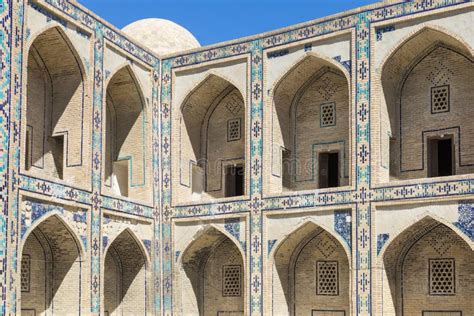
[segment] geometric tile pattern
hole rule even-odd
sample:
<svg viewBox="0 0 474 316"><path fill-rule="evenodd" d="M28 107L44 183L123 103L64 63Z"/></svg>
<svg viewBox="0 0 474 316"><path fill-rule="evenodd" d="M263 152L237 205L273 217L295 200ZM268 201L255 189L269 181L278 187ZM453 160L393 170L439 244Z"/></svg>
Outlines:
<svg viewBox="0 0 474 316"><path fill-rule="evenodd" d="M352 224L351 211L349 210L347 211L335 211L334 214L334 230L340 234L341 236L346 242L349 247L351 247L352 240Z"/></svg>

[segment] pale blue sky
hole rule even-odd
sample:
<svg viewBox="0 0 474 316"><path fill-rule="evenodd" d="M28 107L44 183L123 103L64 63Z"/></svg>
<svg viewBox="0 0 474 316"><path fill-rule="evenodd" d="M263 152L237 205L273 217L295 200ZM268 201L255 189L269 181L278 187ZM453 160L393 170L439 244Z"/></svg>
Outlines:
<svg viewBox="0 0 474 316"><path fill-rule="evenodd" d="M172 20L188 29L204 45L230 40L271 30L333 14L375 2L375 0L338 0L334 1L322 0L194 0L79 0L79 2L119 28L139 19L154 17Z"/></svg>

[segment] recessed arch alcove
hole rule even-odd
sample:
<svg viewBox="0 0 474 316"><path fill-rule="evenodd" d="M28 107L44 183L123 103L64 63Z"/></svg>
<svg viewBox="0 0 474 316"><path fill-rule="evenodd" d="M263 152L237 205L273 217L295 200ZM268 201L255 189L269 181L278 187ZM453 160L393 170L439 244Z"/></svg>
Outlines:
<svg viewBox="0 0 474 316"><path fill-rule="evenodd" d="M474 160L471 149L474 145L474 129L471 123L474 112L471 102L474 96L470 82L474 75L474 61L472 48L455 36L437 27L424 26L401 41L383 63L381 75L382 90L380 95L381 101L381 181L414 179L419 178L448 176L452 175L470 173L474 172Z"/></svg>
<svg viewBox="0 0 474 316"><path fill-rule="evenodd" d="M271 151L271 176L268 181L273 192L308 190L312 189L344 186L349 184L350 168L349 160L351 127L350 107L351 101L350 76L346 69L333 60L324 57L314 53L308 53L297 62L276 82L273 91L273 98L271 108Z"/></svg>
<svg viewBox="0 0 474 316"><path fill-rule="evenodd" d="M21 311L34 311L36 315L45 314L53 314L64 315L72 313L81 314L82 298L82 287L81 283L84 255L80 240L64 219L57 213L40 219L25 235L21 250L20 271Z"/></svg>
<svg viewBox="0 0 474 316"><path fill-rule="evenodd" d="M460 235L458 230L449 223L442 222L431 216L425 216L389 239L391 241L382 248L379 257L378 268L375 275L382 286L377 297L382 315L419 315L428 311L450 311L455 315L463 315L472 311L474 307L472 299L474 292L473 280L474 270L472 263L474 259L474 248Z"/></svg>
<svg viewBox="0 0 474 316"><path fill-rule="evenodd" d="M106 95L105 124L105 164L104 168L105 180L105 186L112 192L118 195L135 198L147 198L144 189L146 182L146 133L146 103L138 80L131 66L127 65L116 70L107 83Z"/></svg>
<svg viewBox="0 0 474 316"><path fill-rule="evenodd" d="M247 172L246 167L246 103L240 90L230 81L221 76L214 74L209 74L189 93L180 107L178 144L179 166L177 171L179 175L179 189L194 200L239 196L246 195Z"/></svg>
<svg viewBox="0 0 474 316"><path fill-rule="evenodd" d="M104 310L107 315L146 315L149 311L149 298L147 286L147 269L149 263L145 248L130 229L125 229L115 238L105 251L104 272Z"/></svg>
<svg viewBox="0 0 474 316"><path fill-rule="evenodd" d="M272 278L271 282L272 290L272 313L283 313L289 315L315 315L326 312L332 315L350 315L351 275L350 250L336 237L327 230L310 221L303 224L298 227L279 242L274 251L270 253L272 257L271 264Z"/></svg>
<svg viewBox="0 0 474 316"><path fill-rule="evenodd" d="M178 259L179 264L177 268L176 300L181 311L186 315L244 315L246 296L245 272L244 255L234 239L213 226L206 226L193 239Z"/></svg>
<svg viewBox="0 0 474 316"><path fill-rule="evenodd" d="M86 73L82 61L67 34L60 26L48 28L35 36L28 47L26 73L26 126L25 131L23 165L26 170L46 176L85 184L87 177L83 176L84 157L85 143L89 134L85 126L84 118L88 111L86 84Z"/></svg>

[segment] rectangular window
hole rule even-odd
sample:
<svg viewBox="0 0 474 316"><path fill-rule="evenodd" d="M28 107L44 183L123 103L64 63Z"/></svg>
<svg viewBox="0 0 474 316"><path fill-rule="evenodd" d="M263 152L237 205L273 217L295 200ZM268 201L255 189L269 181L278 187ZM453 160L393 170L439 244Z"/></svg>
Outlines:
<svg viewBox="0 0 474 316"><path fill-rule="evenodd" d="M339 155L338 151L333 153L319 153L319 188L324 188L339 187Z"/></svg>
<svg viewBox="0 0 474 316"><path fill-rule="evenodd" d="M454 174L454 158L453 141L451 137L447 138L434 138L428 140L428 177L438 177L449 176Z"/></svg>
<svg viewBox="0 0 474 316"><path fill-rule="evenodd" d="M316 266L316 275L317 295L335 296L339 295L338 286L338 261L317 261Z"/></svg>
<svg viewBox="0 0 474 316"><path fill-rule="evenodd" d="M224 265L223 268L223 282L222 297L237 297L241 296L241 265Z"/></svg>
<svg viewBox="0 0 474 316"><path fill-rule="evenodd" d="M239 119L232 119L227 122L228 126L227 127L227 141L229 142L236 141L241 139L241 120Z"/></svg>
<svg viewBox="0 0 474 316"><path fill-rule="evenodd" d="M30 256L28 255L23 255L21 261L21 291L24 292L29 292L30 290Z"/></svg>
<svg viewBox="0 0 474 316"><path fill-rule="evenodd" d="M32 160L31 153L31 134L30 130L26 130L25 149L25 169L28 170L31 168L31 158Z"/></svg>
<svg viewBox="0 0 474 316"><path fill-rule="evenodd" d="M431 110L432 114L442 113L451 111L450 110L450 88L448 84L444 86L432 87L431 90Z"/></svg>
<svg viewBox="0 0 474 316"><path fill-rule="evenodd" d="M429 259L429 275L430 291L430 295L455 295L455 259Z"/></svg>
<svg viewBox="0 0 474 316"><path fill-rule="evenodd" d="M60 135L62 136L57 136L51 137L52 143L52 152L57 174L58 179L63 179L63 175L64 151L64 136Z"/></svg>
<svg viewBox="0 0 474 316"><path fill-rule="evenodd" d="M227 166L225 170L225 196L227 197L240 196L244 195L244 169L242 165L233 165L231 166Z"/></svg>
<svg viewBox="0 0 474 316"><path fill-rule="evenodd" d="M335 126L336 124L336 108L335 103L325 103L320 106L320 126L323 127Z"/></svg>

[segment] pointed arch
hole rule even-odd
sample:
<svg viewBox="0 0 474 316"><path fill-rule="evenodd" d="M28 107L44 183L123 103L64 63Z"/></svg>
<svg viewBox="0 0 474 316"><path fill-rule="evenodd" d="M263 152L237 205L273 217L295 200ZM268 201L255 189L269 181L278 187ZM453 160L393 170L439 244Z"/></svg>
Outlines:
<svg viewBox="0 0 474 316"><path fill-rule="evenodd" d="M184 314L215 314L219 311L236 312L243 312L246 300L245 267L245 256L240 244L235 238L215 225L209 224L199 231L178 258L179 268L177 275L176 298ZM233 276L230 281L236 283L227 288L227 275L230 271ZM212 300L214 304L206 304L207 300Z"/></svg>
<svg viewBox="0 0 474 316"><path fill-rule="evenodd" d="M382 264L381 260L382 260L387 250L390 246L398 237L407 232L414 230L414 227L418 227L418 229L426 226L430 223L436 223L441 224L446 226L454 232L469 245L469 246L474 252L474 243L457 227L448 221L442 218L431 212L426 212L415 218L412 222L411 222L400 229L394 234L390 238L388 242L384 244L380 251L378 255L379 259L379 265Z"/></svg>
<svg viewBox="0 0 474 316"><path fill-rule="evenodd" d="M335 60L327 57L323 55L316 52L307 52L299 58L288 67L280 77L276 80L272 86L272 94L275 95L278 89L288 78L293 72L298 70L302 68L306 63L311 62L311 63L316 62L320 63L322 67L334 68L338 71L342 73L348 82L352 81L351 80L351 75L347 68L346 68ZM302 78L301 83L306 81L302 79L309 79L307 78Z"/></svg>
<svg viewBox="0 0 474 316"><path fill-rule="evenodd" d="M130 314L146 314L148 310L149 304L148 298L147 272L150 265L150 260L147 250L135 234L130 228L125 228L113 239L104 251L104 269L103 273L104 277L104 310L108 315Z"/></svg>
<svg viewBox="0 0 474 316"><path fill-rule="evenodd" d="M115 235L113 239L109 240L107 246L102 253L106 254L110 247L113 243L120 235L124 234L128 234L130 237L136 244L145 259L145 264L146 262L147 267L150 266L151 260L149 253L147 249L143 243L138 237L134 231L128 227L126 228L125 228L116 235Z"/></svg>
<svg viewBox="0 0 474 316"><path fill-rule="evenodd" d="M146 152L145 148L146 134L146 103L141 85L132 67L128 64L123 64L116 69L114 73L106 82L106 103L105 110L106 124L105 135L106 143L105 150L106 162L104 170L106 180L106 184L113 192L123 196L136 195L135 188L144 186L146 181Z"/></svg>
<svg viewBox="0 0 474 316"><path fill-rule="evenodd" d="M144 91L143 86L140 80L132 66L129 62L123 62L116 67L112 70L110 75L104 83L104 84L106 88L106 91L109 86L109 85L113 80L115 76L121 72L127 72L131 79L140 97L141 102L142 110L146 111L147 106L146 101L146 99L143 92Z"/></svg>
<svg viewBox="0 0 474 316"><path fill-rule="evenodd" d="M350 290L351 253L340 236L311 220L307 220L283 237L269 254L272 271L271 278L273 300L272 311L284 311L291 315L306 313L316 310L336 310L350 312ZM333 278L329 283L318 278L329 275ZM320 284L331 284L330 290L326 293L327 288L323 288ZM330 270L331 274L323 273L324 268ZM305 295L309 292L315 293L311 296Z"/></svg>
<svg viewBox="0 0 474 316"><path fill-rule="evenodd" d="M54 25L43 29L32 37L27 45L26 56L27 81L25 79L26 89L26 132L24 166L27 171L32 168L36 171L55 178L66 179L74 177L72 167L82 167L84 136L88 135L84 128L84 117L87 105L86 101L87 71L78 51L62 27Z"/></svg>
<svg viewBox="0 0 474 316"><path fill-rule="evenodd" d="M401 82L405 81L408 74L418 62L429 54L436 46L443 46L459 52L472 60L474 52L470 45L458 36L446 30L434 25L422 25L399 41L381 63L381 75L383 88L385 95L389 91L394 91L394 93L401 89ZM400 74L403 79L400 81Z"/></svg>
<svg viewBox="0 0 474 316"><path fill-rule="evenodd" d="M323 230L327 232L340 243L349 259L351 256L351 250L344 239L338 234L325 225L321 223L319 223L313 219L307 219L298 224L295 228L286 234L276 242L268 256L274 261L275 253L277 252L281 245L285 243L291 236L307 227L313 226L322 228Z"/></svg>
<svg viewBox="0 0 474 316"><path fill-rule="evenodd" d="M246 102L241 91L229 80L212 72L206 75L204 79L189 92L180 106L179 152L180 158L179 174L181 186L202 197L222 197L240 195L240 193L227 192L223 176L228 165L240 165L245 169L246 119Z"/></svg>
<svg viewBox="0 0 474 316"><path fill-rule="evenodd" d="M350 73L338 62L321 55L312 52L306 54L293 64L275 83L273 87L273 98L271 108L271 173L273 177L270 181L281 191L305 190L349 184L349 166L348 161L350 144L351 108L351 96ZM327 157L319 157L328 153L332 153L333 164L337 165L329 177L330 184L318 169L326 169L323 160Z"/></svg>
<svg viewBox="0 0 474 316"><path fill-rule="evenodd" d="M465 280L472 279L473 269L465 264L474 260L474 254L472 242L466 240L466 236L450 223L430 213L425 213L403 229L390 240L380 253L378 262L377 277L381 279L383 298L379 297L376 299L383 301L381 313L395 313L402 315L408 315L415 314L427 309L443 309L449 300L456 300L457 308L461 311L469 311L473 308L463 303L463 297L471 297L474 292L474 287L467 286L460 288L454 297L449 294L445 297L441 294L432 294L434 280L431 268L432 262L445 262L455 274L448 271L444 276L450 275L454 278L444 280L443 286L449 287L449 291L456 291L456 283L458 278Z"/></svg>
<svg viewBox="0 0 474 316"><path fill-rule="evenodd" d="M81 257L83 257L85 253L84 245L82 243L80 238L77 234L72 228L72 223L67 219L64 216L60 211L55 210L48 213L37 219L32 225L28 227L21 239L22 241L19 249L19 253L21 253L23 249L24 244L30 235L38 226L52 218L56 219L64 226L74 239L74 241L77 247L77 250Z"/></svg>
<svg viewBox="0 0 474 316"><path fill-rule="evenodd" d="M448 175L472 173L474 169L474 161L468 152L472 145L469 136L474 130L459 117L472 117L474 113L463 101L470 98L471 89L465 81L474 75L474 51L463 39L438 26L423 25L398 42L382 62L380 75L381 85L380 97L382 106L381 122L382 161L385 161L386 177L390 179L412 179L430 176L443 176L445 172L438 171L436 162L432 164L434 150L425 143L448 136L447 141L451 143L453 162L448 164ZM450 128L456 125L460 130ZM425 119L429 116L430 120Z"/></svg>
<svg viewBox="0 0 474 316"><path fill-rule="evenodd" d="M27 268L21 270L21 280L28 280L26 284L21 283L21 309L34 309L38 313L50 313L65 314L74 311L81 314L82 298L82 286L81 282L83 257L85 256L83 246L75 232L61 214L54 211L45 215L29 228L24 237L20 250L22 266Z"/></svg>
<svg viewBox="0 0 474 316"><path fill-rule="evenodd" d="M27 60L32 47L39 37L44 34L49 32L56 31L60 34L61 37L65 42L70 51L73 55L81 71L81 75L83 76L83 81L86 82L88 75L87 69L85 65L83 60L78 53L79 51L74 43L66 33L63 27L57 24L52 24L44 27L39 30L30 36L24 48L25 54L25 59Z"/></svg>

